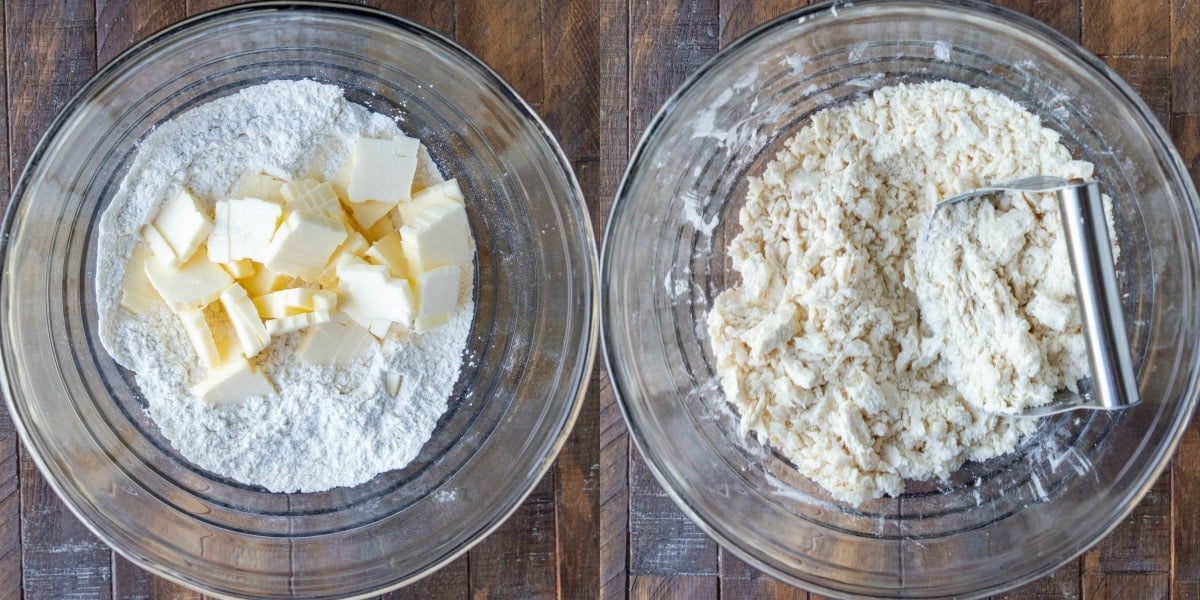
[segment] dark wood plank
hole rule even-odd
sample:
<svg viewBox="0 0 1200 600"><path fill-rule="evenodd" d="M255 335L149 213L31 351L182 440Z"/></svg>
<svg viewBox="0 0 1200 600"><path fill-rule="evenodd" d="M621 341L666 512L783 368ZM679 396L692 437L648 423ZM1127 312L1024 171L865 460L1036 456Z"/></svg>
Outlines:
<svg viewBox="0 0 1200 600"><path fill-rule="evenodd" d="M538 2L523 2L519 0L457 0L455 29L457 40L495 69L537 110L541 109L544 97L542 19L542 4Z"/></svg>
<svg viewBox="0 0 1200 600"><path fill-rule="evenodd" d="M700 576L644 575L633 579L629 595L630 600L715 600L719 598L717 577Z"/></svg>
<svg viewBox="0 0 1200 600"><path fill-rule="evenodd" d="M104 65L134 44L154 33L186 17L186 6L181 2L130 2L122 0L96 0L96 65ZM124 599L159 598L200 599L202 595L152 575L113 552L113 597Z"/></svg>
<svg viewBox="0 0 1200 600"><path fill-rule="evenodd" d="M472 598L487 598L491 600L529 598L556 598L555 507L553 473L546 476L524 503L506 522L469 553L470 585Z"/></svg>
<svg viewBox="0 0 1200 600"><path fill-rule="evenodd" d="M1171 567L1171 478L1169 472L1160 478L1130 516L1084 556L1084 574L1100 578L1115 573L1169 572Z"/></svg>
<svg viewBox="0 0 1200 600"><path fill-rule="evenodd" d="M1026 14L1047 24L1077 42L1081 40L1081 3L1077 0L993 0L995 4L1007 7Z"/></svg>
<svg viewBox="0 0 1200 600"><path fill-rule="evenodd" d="M566 0L545 3L542 22L544 103L541 115L559 141L571 162L590 209L606 209L611 203L611 196L601 193L599 163L600 33L596 26L598 12L593 0ZM554 466L557 527L558 591L559 598L591 598L597 596L600 573L598 549L599 545L599 390L594 376L575 426Z"/></svg>
<svg viewBox="0 0 1200 600"><path fill-rule="evenodd" d="M176 600L203 600L205 596L161 578L155 576L141 569L114 552L113 557L113 597L122 600L153 600L165 598L170 598Z"/></svg>
<svg viewBox="0 0 1200 600"><path fill-rule="evenodd" d="M9 166L11 174L19 172L54 115L95 71L95 4L89 0L54 2L22 0L6 3L6 56L9 90L9 123L21 124L9 130L10 145ZM24 594L30 598L109 598L112 592L111 551L90 533L65 507L41 477L31 459L22 453L20 464L21 547Z"/></svg>
<svg viewBox="0 0 1200 600"><path fill-rule="evenodd" d="M1170 30L1162 24L1170 9L1169 0L1082 0L1082 38L1085 46L1094 53L1104 55L1150 55L1165 56L1171 49Z"/></svg>
<svg viewBox="0 0 1200 600"><path fill-rule="evenodd" d="M656 3L632 2L629 11L629 76L630 144L635 141L665 100L684 80L719 49L719 3L714 0L670 0ZM671 585L689 585L688 594L696 598L717 596L718 546L681 512L661 489L636 451L631 450L629 465L629 587L634 597L658 597L653 594L664 589L661 576L693 575Z"/></svg>
<svg viewBox="0 0 1200 600"><path fill-rule="evenodd" d="M126 0L96 0L96 60L98 65L104 65L138 41L186 17L186 6L180 2L130 2Z"/></svg>
<svg viewBox="0 0 1200 600"><path fill-rule="evenodd" d="M1050 575L1005 593L994 596L992 600L1018 600L1029 599L1080 600L1082 596L1081 565L1082 559L1079 557Z"/></svg>
<svg viewBox="0 0 1200 600"><path fill-rule="evenodd" d="M1083 574L1083 600L1167 600L1169 591L1169 576L1165 573L1130 573L1099 575Z"/></svg>
<svg viewBox="0 0 1200 600"><path fill-rule="evenodd" d="M21 512L20 499L20 455L19 440L10 417L5 413L0 419L0 598L20 598L22 583ZM0 113L0 150L5 157L9 157L8 118L8 75L7 60L0 63L0 105L6 109ZM9 160L0 160L0 210L7 209L11 182L9 176L20 171L9 168ZM5 48L6 31L0 27L0 48ZM5 7L0 3L0 23L5 22Z"/></svg>
<svg viewBox="0 0 1200 600"><path fill-rule="evenodd" d="M734 0L722 0L720 4L720 32L721 46L725 47L734 40L755 28L769 21L790 11L812 4L812 0L759 0L752 2L738 2Z"/></svg>
<svg viewBox="0 0 1200 600"><path fill-rule="evenodd" d="M600 597L605 600L625 599L628 591L628 545L629 501L628 476L629 442L625 423L606 373L601 373L599 367L591 385L599 397L600 414L599 455L600 466L599 525ZM600 67L600 196L607 200L613 198L625 168L631 143L629 132L629 84L628 61L629 38L628 5L625 0L600 0L598 29L601 33L599 55ZM594 226L601 232L606 224L607 212L600 202L590 204Z"/></svg>
<svg viewBox="0 0 1200 600"><path fill-rule="evenodd" d="M720 598L753 598L765 600L810 600L810 595L806 591L784 583L759 571L730 553L722 550L720 557Z"/></svg>
<svg viewBox="0 0 1200 600"><path fill-rule="evenodd" d="M1165 57L1133 57L1109 56L1104 58L1105 62L1117 72L1144 100L1165 127L1169 125L1171 98L1170 72L1169 59Z"/></svg>
<svg viewBox="0 0 1200 600"><path fill-rule="evenodd" d="M367 0L365 5L372 8L380 9L416 22L446 35L453 37L455 33L454 28L455 2L451 0L428 2L417 2L409 0Z"/></svg>
<svg viewBox="0 0 1200 600"><path fill-rule="evenodd" d="M555 472L551 471L521 508L499 530L470 552L470 583L473 596L494 598L513 597L554 596L556 589L557 545L555 533ZM458 0L455 5L455 29L457 40L491 66L512 85L523 98L538 110L543 104L545 86L543 76L545 61L542 34L543 24L542 5L534 2L475 0Z"/></svg>
<svg viewBox="0 0 1200 600"><path fill-rule="evenodd" d="M426 600L432 598L455 599L464 600L470 597L469 574L469 567L468 558L464 555L443 568L415 583L400 590L379 596L379 600Z"/></svg>
<svg viewBox="0 0 1200 600"><path fill-rule="evenodd" d="M1178 113L1200 113L1200 68L1196 68L1200 63L1200 3L1189 0L1171 0L1170 7L1169 30L1171 43L1170 52L1171 87L1172 111Z"/></svg>

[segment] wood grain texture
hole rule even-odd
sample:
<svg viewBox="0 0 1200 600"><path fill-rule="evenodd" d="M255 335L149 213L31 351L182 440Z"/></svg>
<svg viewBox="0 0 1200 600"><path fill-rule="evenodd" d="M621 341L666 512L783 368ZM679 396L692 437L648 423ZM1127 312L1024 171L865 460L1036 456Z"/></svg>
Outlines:
<svg viewBox="0 0 1200 600"><path fill-rule="evenodd" d="M103 66L135 43L187 16L186 6L180 2L144 3L136 4L121 0L96 0L96 61L98 66Z"/></svg>
<svg viewBox="0 0 1200 600"><path fill-rule="evenodd" d="M1076 42L1081 41L1081 5L1079 1L1049 0L992 0L996 4L1021 12L1047 24Z"/></svg>
<svg viewBox="0 0 1200 600"><path fill-rule="evenodd" d="M1066 600L1080 600L1083 594L1081 568L1082 558L1071 561L1050 575L1005 593L993 596L993 600L1023 600L1027 599Z"/></svg>
<svg viewBox="0 0 1200 600"><path fill-rule="evenodd" d="M9 124L21 124L9 129L10 146L9 163L10 172L19 172L32 152L42 133L58 111L95 71L95 4L90 0L77 0L51 3L34 0L6 2L5 13L6 51L9 93ZM27 598L109 598L112 593L111 553L66 508L43 479L30 458L22 453L19 463L23 592Z"/></svg>
<svg viewBox="0 0 1200 600"><path fill-rule="evenodd" d="M762 0L746 3L724 0L720 4L720 39L721 47L725 47L734 40L755 28L769 21L790 11L813 4L811 0Z"/></svg>
<svg viewBox="0 0 1200 600"><path fill-rule="evenodd" d="M1168 57L1139 57L1109 56L1103 58L1144 100L1165 128L1169 126L1171 103L1170 68Z"/></svg>
<svg viewBox="0 0 1200 600"><path fill-rule="evenodd" d="M470 599L470 571L468 557L464 555L441 569L411 585L394 592L380 596L378 600L423 600L431 598L462 600Z"/></svg>
<svg viewBox="0 0 1200 600"><path fill-rule="evenodd" d="M1085 574L1083 580L1083 600L1166 600L1169 596L1169 576L1165 573L1121 573L1102 576Z"/></svg>
<svg viewBox="0 0 1200 600"><path fill-rule="evenodd" d="M599 595L603 600L618 600L626 597L628 590L628 525L629 521L628 480L629 442L625 423L606 373L598 373L593 379L593 389L599 398L599 462L599 540L598 556L600 568ZM600 73L599 138L600 168L599 187L595 197L606 199L600 206L592 205L593 224L601 231L606 226L607 212L603 204L610 203L615 194L626 165L631 142L629 127L629 74L628 69L629 19L628 4L622 0L601 0L598 5L598 28L600 32L599 65Z"/></svg>
<svg viewBox="0 0 1200 600"><path fill-rule="evenodd" d="M662 490L637 452L631 449L629 465L629 583L631 597L667 597L658 595L668 580L670 585L687 587L688 597L715 597L718 593L718 546L680 511ZM629 20L630 142L637 139L662 104L684 79L719 49L719 3L711 0L673 0L653 3L634 2L630 4ZM666 581L658 576L671 576ZM676 580L681 575L691 576Z"/></svg>
<svg viewBox="0 0 1200 600"><path fill-rule="evenodd" d="M598 193L600 172L599 129L600 70L599 63L600 32L596 29L597 11L593 0L565 0L544 3L542 20L542 68L545 99L541 115L569 158L593 215L606 209L611 202ZM581 598L595 596L599 577L599 492L600 404L599 387L594 374L575 426L554 466L558 593L562 598Z"/></svg>
<svg viewBox="0 0 1200 600"><path fill-rule="evenodd" d="M789 585L759 571L731 553L722 549L720 556L720 598L754 598L766 600L810 600L810 595L806 591Z"/></svg>
<svg viewBox="0 0 1200 600"><path fill-rule="evenodd" d="M365 5L369 7L385 11L405 18L435 30L445 35L453 37L455 33L455 10L456 4L454 0L448 0L437 2L416 2L408 0L366 0Z"/></svg>
<svg viewBox="0 0 1200 600"><path fill-rule="evenodd" d="M1136 572L1141 573L1153 572L1166 573L1170 570L1171 526L1170 510L1171 488L1171 478L1168 472L1159 479L1129 517L1084 556L1084 575Z"/></svg>
<svg viewBox="0 0 1200 600"><path fill-rule="evenodd" d="M542 20L542 4L538 2L526 2L519 0L456 0L456 35L459 41L497 71L537 110L541 109L544 98Z"/></svg>
<svg viewBox="0 0 1200 600"><path fill-rule="evenodd" d="M555 598L557 594L555 527L555 503L552 474L548 474L516 512L495 532L470 551L470 585L473 599L488 599Z"/></svg>
<svg viewBox="0 0 1200 600"><path fill-rule="evenodd" d="M1196 68L1200 61L1200 3L1193 0L1171 0L1169 18L1169 35L1171 42L1169 62L1170 62L1171 110L1175 113L1200 113L1200 68Z"/></svg>
<svg viewBox="0 0 1200 600"><path fill-rule="evenodd" d="M633 578L628 597L633 600L715 600L720 597L717 577L701 576L657 575L644 575Z"/></svg>
<svg viewBox="0 0 1200 600"><path fill-rule="evenodd" d="M1082 0L1082 38L1085 46L1094 53L1102 55L1151 55L1164 56L1168 54L1171 46L1169 29L1161 25L1170 12L1169 0Z"/></svg>
<svg viewBox="0 0 1200 600"><path fill-rule="evenodd" d="M10 417L7 413L0 417L0 598L20 598L22 586L21 503L20 454L19 439ZM0 210L8 208L11 185L10 175L19 171L10 168L10 160L0 160L0 189ZM0 124L0 150L5 158L11 158L9 151L9 128L8 111L3 109L3 120ZM0 66L0 107L7 109L9 84L7 61L2 61ZM0 48L7 49L5 27L0 27ZM0 3L0 23L6 23L5 7Z"/></svg>

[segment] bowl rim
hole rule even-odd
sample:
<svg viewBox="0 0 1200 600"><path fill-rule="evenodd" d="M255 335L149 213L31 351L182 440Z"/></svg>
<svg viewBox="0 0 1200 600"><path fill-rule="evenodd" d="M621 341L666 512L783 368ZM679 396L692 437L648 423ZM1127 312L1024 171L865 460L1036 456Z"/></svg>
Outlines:
<svg viewBox="0 0 1200 600"><path fill-rule="evenodd" d="M859 5L847 0L826 0L820 3L797 9L765 22L733 41L704 62L675 89L647 125L629 159L610 208L603 237L600 262L601 276L606 285L613 269L612 242L620 214L630 202L629 188L633 176L647 159L645 152L680 102L711 72L720 69L729 56L751 45L761 37L793 21L803 22L813 18L839 18L839 12L905 8L937 11L949 14L966 14L993 22L1001 22L1040 37L1052 48L1076 59L1097 76L1112 84L1154 136L1150 142L1163 150L1176 183L1195 208L1200 202L1195 185L1167 130L1141 98L1115 71L1083 46L1041 21L1012 9L980 0L877 0ZM607 374L630 437L659 486L683 513L722 548L759 570L792 585L833 597L851 597L851 593L805 579L776 567L744 549L725 531L721 520L694 508L689 497L677 490L662 457L656 455L634 417L631 402L639 396L635 382L620 377L616 365L625 359L614 350L616 334L608 314L611 307L601 303L602 325L601 346ZM1078 557L1112 533L1144 498L1171 462L1200 400L1197 382L1194 377L1182 406L1182 418L1164 447L1165 451L1161 460L1143 474L1139 485L1125 493L1128 500L1096 537L1070 554L1018 578L967 593L966 597L983 597L1013 589L1046 576ZM937 597L929 594L920 597Z"/></svg>
<svg viewBox="0 0 1200 600"><path fill-rule="evenodd" d="M10 231L18 219L18 208L24 205L33 167L39 164L48 147L84 102L120 74L136 64L143 54L184 34L213 21L234 17L266 18L275 13L329 14L383 24L402 34L426 38L468 62L495 85L522 117L528 119L551 151L578 206L583 235L582 260L587 271L581 283L590 287L586 306L581 307L588 322L582 335L583 360L577 373L572 374L575 390L561 428L546 449L545 459L532 470L529 485L491 521L475 531L465 543L421 571L376 589L343 597L366 598L408 586L453 562L491 535L519 509L553 465L570 437L588 395L600 339L600 291L599 258L593 221L584 195L569 158L551 129L525 99L496 70L459 43L429 27L379 9L320 0L281 1L269 0L214 9L173 23L129 47L101 68L60 108L30 154L12 190L0 227L0 287L8 289L6 266L11 245ZM24 413L14 400L13 380L8 362L0 359L0 389L21 442L42 477L72 514L94 535L114 551L138 567L181 586L218 598L238 598L187 579L164 565L144 559L119 546L86 515L61 482L51 474L47 462L53 451L35 445ZM0 317L0 338L8 338L9 321ZM9 299L0 298L5 307Z"/></svg>

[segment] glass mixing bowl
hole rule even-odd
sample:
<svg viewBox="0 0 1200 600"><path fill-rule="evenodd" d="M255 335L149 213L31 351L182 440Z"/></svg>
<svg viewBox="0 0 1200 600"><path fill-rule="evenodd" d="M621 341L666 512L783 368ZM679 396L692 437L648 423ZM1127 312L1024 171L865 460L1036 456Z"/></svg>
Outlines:
<svg viewBox="0 0 1200 600"><path fill-rule="evenodd" d="M610 372L634 439L654 473L679 506L724 547L770 575L832 595L971 596L1013 587L1048 573L1093 545L1128 514L1167 465L1197 401L1200 249L1196 192L1166 133L1143 102L1103 63L1054 31L1024 16L983 3L885 1L809 8L775 20L734 43L691 77L655 117L632 160L610 216L602 263L603 335ZM745 199L748 174L757 174L815 111L853 101L885 85L943 79L991 89L1014 99L1060 133L1073 154L1096 164L1098 179L1115 202L1115 224L1121 248L1119 277L1143 403L1122 413L1081 412L1045 419L1017 451L981 464L967 464L948 481L909 482L907 493L854 507L834 500L769 448L739 436L737 420L717 384L704 318L716 295L737 281L724 252Z"/></svg>
<svg viewBox="0 0 1200 600"><path fill-rule="evenodd" d="M494 72L460 47L429 30L379 12L324 4L252 6L202 15L158 34L105 67L64 109L39 144L18 184L4 222L3 271L0 293L4 392L23 441L44 475L74 513L105 541L139 566L210 594L245 597L323 597L364 595L405 584L452 560L498 526L520 503L549 467L576 418L595 352L598 325L595 245L581 192L559 145L526 103ZM459 382L433 437L409 466L353 488L309 494L275 494L216 476L181 460L143 412L144 402L130 374L115 364L98 343L95 299L96 235L100 215L118 187L140 141L157 125L192 107L248 86L283 78L308 78L339 85L349 99L396 118L406 132L421 139L447 177L457 177L469 199L468 212L477 245L474 320Z"/></svg>

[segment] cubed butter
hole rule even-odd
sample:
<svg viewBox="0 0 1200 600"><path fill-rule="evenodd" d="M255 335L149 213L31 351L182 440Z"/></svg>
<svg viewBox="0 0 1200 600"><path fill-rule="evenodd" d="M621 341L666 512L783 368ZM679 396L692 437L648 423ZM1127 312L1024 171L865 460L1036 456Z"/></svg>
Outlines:
<svg viewBox="0 0 1200 600"><path fill-rule="evenodd" d="M207 377L193 388L195 395L202 400L216 406L228 406L242 403L253 397L273 395L276 391L270 381L243 357L234 357L218 368L210 372Z"/></svg>
<svg viewBox="0 0 1200 600"><path fill-rule="evenodd" d="M352 203L372 201L393 204L410 199L420 143L416 139L400 136L392 139L380 139L360 138L355 143L348 181L345 187L347 200Z"/></svg>
<svg viewBox="0 0 1200 600"><path fill-rule="evenodd" d="M325 310L320 310L292 315L279 318L268 319L265 323L267 332L272 336L285 334L318 324L330 322L331 318L331 311Z"/></svg>
<svg viewBox="0 0 1200 600"><path fill-rule="evenodd" d="M398 203L390 202L367 201L359 203L351 203L349 206L353 218L360 228L368 229L381 220Z"/></svg>
<svg viewBox="0 0 1200 600"><path fill-rule="evenodd" d="M445 266L460 265L469 262L471 257L469 225L463 205L446 200L426 208L409 224L402 226L400 231L406 264L410 273L430 270Z"/></svg>
<svg viewBox="0 0 1200 600"><path fill-rule="evenodd" d="M383 374L383 380L384 386L391 397L398 397L402 380L402 376L399 372L391 371L385 371Z"/></svg>
<svg viewBox="0 0 1200 600"><path fill-rule="evenodd" d="M219 367L223 361L212 331L204 315L204 310L199 308L179 312L178 315L183 325L188 337L203 365L210 370Z"/></svg>
<svg viewBox="0 0 1200 600"><path fill-rule="evenodd" d="M150 282L145 270L145 264L148 258L146 247L136 244L126 265L123 278L120 305L132 312L140 314L144 313L162 302L161 297Z"/></svg>
<svg viewBox="0 0 1200 600"><path fill-rule="evenodd" d="M221 266L235 279L245 279L253 276L255 272L255 268L252 260L248 259L243 259L234 261L222 263Z"/></svg>
<svg viewBox="0 0 1200 600"><path fill-rule="evenodd" d="M299 354L300 360L308 364L329 364L341 366L349 366L365 359L370 350L376 347L376 343L369 331L341 313L335 313L330 321L312 326L307 333Z"/></svg>
<svg viewBox="0 0 1200 600"><path fill-rule="evenodd" d="M307 288L289 288L253 298L253 303L259 315L265 319L278 318L321 309L330 310L336 307L337 299L335 292L324 290L318 290Z"/></svg>
<svg viewBox="0 0 1200 600"><path fill-rule="evenodd" d="M283 181L262 173L246 173L240 179L234 190L233 198L254 198L282 204L284 200L280 190L284 183Z"/></svg>
<svg viewBox="0 0 1200 600"><path fill-rule="evenodd" d="M427 317L452 312L457 304L461 271L460 267L454 265L435 269L418 273L414 278L417 305L416 318Z"/></svg>
<svg viewBox="0 0 1200 600"><path fill-rule="evenodd" d="M281 197L283 197L286 203L291 203L308 191L321 184L317 179L309 178L302 178L295 180L286 182L281 186L280 191Z"/></svg>
<svg viewBox="0 0 1200 600"><path fill-rule="evenodd" d="M380 264L387 267L391 276L397 278L406 278L408 274L401 239L398 232L393 231L374 242L365 253L364 257L375 264Z"/></svg>
<svg viewBox="0 0 1200 600"><path fill-rule="evenodd" d="M333 253L348 237L346 230L342 224L319 215L301 210L291 212L280 226L272 239L263 262L267 268L277 272L284 273L309 281L315 281L328 263Z"/></svg>
<svg viewBox="0 0 1200 600"><path fill-rule="evenodd" d="M429 207L447 201L463 204L464 200L460 187L455 179L451 179L425 188L414 194L410 202L397 205L397 211L403 224L411 224L417 215Z"/></svg>
<svg viewBox="0 0 1200 600"><path fill-rule="evenodd" d="M264 266L255 266L255 272L251 277L242 278L239 282L253 298L275 291L284 289L295 279L289 275L272 271Z"/></svg>
<svg viewBox="0 0 1200 600"><path fill-rule="evenodd" d="M270 338L265 327L245 289L235 282L220 293L220 300L231 323L241 347L242 353L247 359L255 356L269 345Z"/></svg>
<svg viewBox="0 0 1200 600"><path fill-rule="evenodd" d="M414 331L420 333L425 332L439 328L445 325L449 319L449 313L443 313L430 316L416 318L414 322Z"/></svg>
<svg viewBox="0 0 1200 600"><path fill-rule="evenodd" d="M206 239L213 227L213 223L199 205L195 197L186 190L182 191L163 205L153 222L154 227L171 248L178 261L187 262Z"/></svg>
<svg viewBox="0 0 1200 600"><path fill-rule="evenodd" d="M319 183L302 191L298 189L289 192L290 199L286 202L288 209L292 211L301 210L320 215L330 220L339 221L343 218L344 212L337 196L329 183Z"/></svg>
<svg viewBox="0 0 1200 600"><path fill-rule="evenodd" d="M156 261L145 260L145 271L150 283L167 304L176 312L204 307L218 298L221 292L233 282L232 277L218 265L210 261L201 254L196 254L191 260L177 268Z"/></svg>
<svg viewBox="0 0 1200 600"><path fill-rule="evenodd" d="M386 235L393 232L398 231L398 227L393 219L394 211L380 219L370 227L364 230L364 236L367 241L372 242L376 241Z"/></svg>
<svg viewBox="0 0 1200 600"><path fill-rule="evenodd" d="M145 243L156 260L162 264L176 267L182 264L169 244L153 224L147 224L140 230L140 236Z"/></svg>
<svg viewBox="0 0 1200 600"><path fill-rule="evenodd" d="M410 284L406 280L389 277L386 266L369 264L360 260L341 263L338 269L338 293L341 310L361 325L371 330L378 330L377 320L400 323L407 328L411 323L414 305Z"/></svg>
<svg viewBox="0 0 1200 600"><path fill-rule="evenodd" d="M279 204L255 198L227 200L228 207L228 226L227 235L229 247L228 254L230 260L250 259L259 262L264 262L266 251L271 241L282 213L282 208Z"/></svg>

